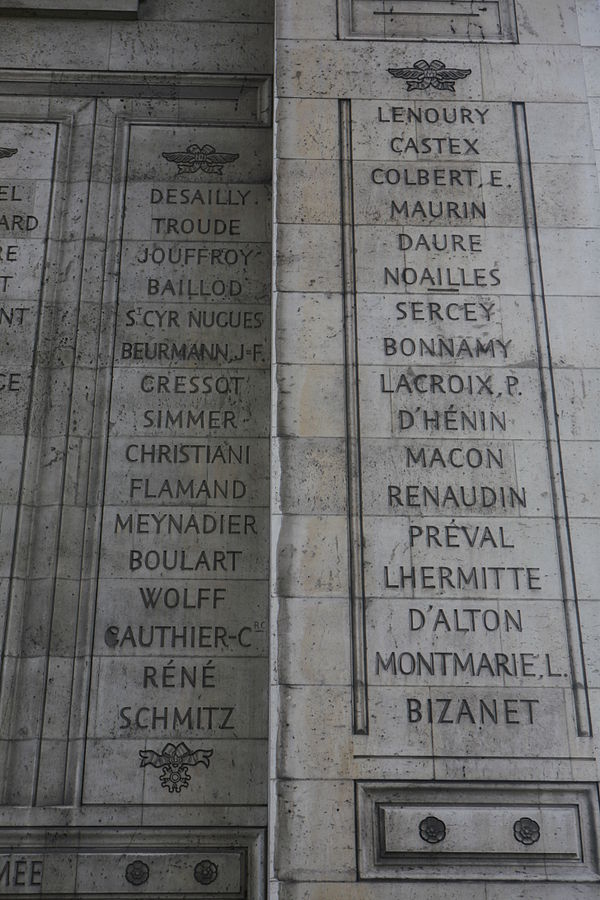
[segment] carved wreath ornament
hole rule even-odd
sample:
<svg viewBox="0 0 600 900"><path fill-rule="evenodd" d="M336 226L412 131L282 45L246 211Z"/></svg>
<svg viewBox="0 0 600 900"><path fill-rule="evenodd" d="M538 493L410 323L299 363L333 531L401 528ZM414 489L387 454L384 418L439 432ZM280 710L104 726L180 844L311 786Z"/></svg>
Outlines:
<svg viewBox="0 0 600 900"><path fill-rule="evenodd" d="M404 79L407 83L408 92L419 90L425 91L431 88L447 91L455 92L455 81L467 77L473 70L467 69L447 68L442 61L435 59L430 63L422 59L416 62L412 68L389 68L388 72L394 77Z"/></svg>
<svg viewBox="0 0 600 900"><path fill-rule="evenodd" d="M160 781L163 788L167 788L170 793L180 793L182 789L188 787L191 779L188 767L201 764L208 768L210 764L210 757L215 753L213 749L199 749L193 752L183 741L177 745L170 743L166 744L160 753L150 750L142 750L138 752L141 758L141 768L149 765L163 770Z"/></svg>

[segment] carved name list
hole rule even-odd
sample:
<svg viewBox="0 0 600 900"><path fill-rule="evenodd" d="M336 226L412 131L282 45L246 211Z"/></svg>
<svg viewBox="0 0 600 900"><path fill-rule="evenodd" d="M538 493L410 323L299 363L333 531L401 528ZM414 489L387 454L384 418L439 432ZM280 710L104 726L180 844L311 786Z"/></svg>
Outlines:
<svg viewBox="0 0 600 900"><path fill-rule="evenodd" d="M357 411L364 548L362 557L363 607L355 619L355 656L362 654L366 686L357 685L357 732L368 733L367 747L373 754L459 756L478 753L483 739L486 755L539 756L567 753L572 720L571 668L549 461L541 366L529 263L518 140L525 113L510 104L431 99L413 82L410 100L352 101L350 112L355 261L355 323L357 338ZM451 94L453 81L436 85Z"/></svg>
<svg viewBox="0 0 600 900"><path fill-rule="evenodd" d="M269 345L269 148L259 129L137 126L131 128L121 252L99 583L85 788L87 802L106 798L106 791L136 801L265 804L267 717L267 653ZM107 772L119 757L122 777L111 787Z"/></svg>

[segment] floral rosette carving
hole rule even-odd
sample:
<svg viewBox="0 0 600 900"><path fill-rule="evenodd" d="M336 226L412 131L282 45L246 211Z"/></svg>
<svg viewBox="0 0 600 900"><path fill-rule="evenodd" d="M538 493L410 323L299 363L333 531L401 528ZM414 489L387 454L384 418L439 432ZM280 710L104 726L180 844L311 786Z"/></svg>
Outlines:
<svg viewBox="0 0 600 900"><path fill-rule="evenodd" d="M126 880L131 884L138 887L148 881L149 877L149 866L141 860L136 860L127 865L125 873Z"/></svg>
<svg viewBox="0 0 600 900"><path fill-rule="evenodd" d="M187 766L183 765L175 758L172 763L168 766L163 767L163 773L160 777L160 781L162 786L167 788L170 793L174 792L179 793L183 788L187 788L191 779Z"/></svg>
<svg viewBox="0 0 600 900"><path fill-rule="evenodd" d="M534 820L527 817L522 817L514 823L513 830L514 836L516 840L525 845L531 845L537 842L540 838L540 825Z"/></svg>
<svg viewBox="0 0 600 900"><path fill-rule="evenodd" d="M197 882L204 885L208 885L214 882L218 875L218 866L211 860L207 859L203 859L194 867L194 877Z"/></svg>
<svg viewBox="0 0 600 900"><path fill-rule="evenodd" d="M419 833L422 840L432 844L438 843L444 840L446 836L446 827L444 822L439 818L432 816L428 816L419 823Z"/></svg>

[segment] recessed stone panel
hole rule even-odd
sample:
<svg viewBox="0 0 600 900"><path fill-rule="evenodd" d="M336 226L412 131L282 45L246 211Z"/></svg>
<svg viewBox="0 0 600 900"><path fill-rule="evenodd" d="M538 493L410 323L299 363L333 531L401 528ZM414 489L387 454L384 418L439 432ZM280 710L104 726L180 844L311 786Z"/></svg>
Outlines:
<svg viewBox="0 0 600 900"><path fill-rule="evenodd" d="M266 641L269 558L269 317L267 280L270 235L269 140L265 130L147 124L133 124L123 133L128 151L123 188L123 217L119 240L120 274L116 304L95 636L83 794L87 803L116 802L123 789L130 803L185 803L260 806L266 802L268 645ZM114 791L106 792L106 772L115 766L120 772Z"/></svg>
<svg viewBox="0 0 600 900"><path fill-rule="evenodd" d="M467 0L427 0L417 3L412 0L396 0L392 3L387 0L338 0L344 37L368 38L372 40L432 41L444 40L478 42L493 41L516 41L516 29L513 0L495 0L477 5Z"/></svg>
<svg viewBox="0 0 600 900"><path fill-rule="evenodd" d="M595 882L599 881L597 848L594 832L598 825L595 786L587 784L491 784L487 787L440 782L434 784L426 782L404 784L357 782L356 793L360 822L359 874L365 879L425 879L450 881L457 878L504 880Z"/></svg>
<svg viewBox="0 0 600 900"><path fill-rule="evenodd" d="M347 395L355 401L349 412L350 443L351 515L355 595L355 725L360 755L405 756L568 755L573 730L586 734L590 726L584 691L574 690L573 671L580 671L580 646L571 604L572 590L557 481L542 293L534 274L539 263L533 231L535 208L525 147L526 123L522 106L423 99L396 102L350 101L341 103L342 128L348 142L346 209L346 251L354 266L346 271L346 308L352 323L347 339ZM412 71L389 69L410 91L418 88ZM453 69L449 78L468 78L470 71ZM476 632L494 619L493 632Z"/></svg>
<svg viewBox="0 0 600 900"><path fill-rule="evenodd" d="M175 840L173 832L163 828L145 829L122 828L102 829L91 827L55 830L41 828L21 829L17 828L3 829L3 842L0 851L0 890L8 896L85 897L121 897L130 896L156 898L184 896L198 900L204 897L243 900L254 895L260 882L259 873L264 854L263 837L257 829L217 829L209 836L204 829L191 826Z"/></svg>

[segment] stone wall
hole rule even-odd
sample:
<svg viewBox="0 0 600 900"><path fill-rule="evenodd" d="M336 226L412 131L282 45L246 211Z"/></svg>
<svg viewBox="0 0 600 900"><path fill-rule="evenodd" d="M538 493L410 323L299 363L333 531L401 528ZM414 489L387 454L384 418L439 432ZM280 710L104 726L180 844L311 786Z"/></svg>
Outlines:
<svg viewBox="0 0 600 900"><path fill-rule="evenodd" d="M277 5L277 281L276 308L278 466L277 547L279 726L275 866L284 898L514 897L516 878L520 898L593 896L597 890L597 710L594 521L597 423L592 355L598 287L598 194L593 139L593 82L597 4L431 4L315 1Z"/></svg>
<svg viewBox="0 0 600 900"><path fill-rule="evenodd" d="M5 400L0 417L2 462L2 827L0 892L4 895L264 897L268 800L270 335L272 134L272 15L266 5L147 2L28 4L23 17L3 3L0 101L2 182L2 382Z"/></svg>
<svg viewBox="0 0 600 900"><path fill-rule="evenodd" d="M592 898L598 893L598 636L596 306L599 301L598 60L600 13L596 2L393 0L0 0L0 467L1 787L0 896L279 898L283 900L486 900Z"/></svg>

